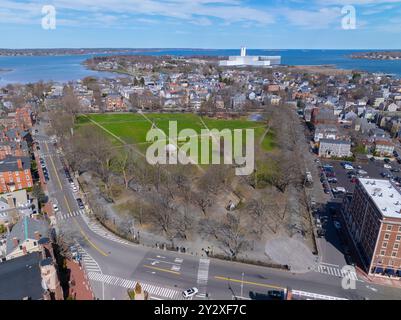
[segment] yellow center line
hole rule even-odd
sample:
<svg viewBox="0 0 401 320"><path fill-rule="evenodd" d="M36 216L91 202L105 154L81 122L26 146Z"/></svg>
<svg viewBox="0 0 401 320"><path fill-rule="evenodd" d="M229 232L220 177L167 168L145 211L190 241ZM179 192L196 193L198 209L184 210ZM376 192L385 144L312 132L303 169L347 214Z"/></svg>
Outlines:
<svg viewBox="0 0 401 320"><path fill-rule="evenodd" d="M238 279L234 279L220 276L215 276L214 278L218 280L228 281L233 282L246 284L256 286L258 286L270 288L282 290L285 290L285 288L283 287L267 284L254 282L248 281L243 281Z"/></svg>
<svg viewBox="0 0 401 320"><path fill-rule="evenodd" d="M160 271L174 274L179 275L180 275L180 272L173 271L165 269L152 266L146 265L144 265L144 267Z"/></svg>
<svg viewBox="0 0 401 320"><path fill-rule="evenodd" d="M106 253L93 243L86 234L81 227L77 221L75 217L73 219L75 223L79 229L85 240L96 250L101 254L104 256L108 256L108 254ZM50 156L50 159L52 163L54 171L58 181L60 188L61 191L63 191L63 188L54 162L52 156ZM72 211L67 199L66 195L64 193L64 200L69 213L73 212ZM45 144L47 151L48 153L49 151L47 144L46 142Z"/></svg>

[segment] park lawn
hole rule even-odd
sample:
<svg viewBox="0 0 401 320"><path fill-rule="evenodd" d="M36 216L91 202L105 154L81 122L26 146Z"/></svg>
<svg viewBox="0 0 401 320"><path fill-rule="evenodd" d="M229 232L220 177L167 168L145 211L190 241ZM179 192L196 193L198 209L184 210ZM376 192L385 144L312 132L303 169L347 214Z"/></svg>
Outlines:
<svg viewBox="0 0 401 320"><path fill-rule="evenodd" d="M135 144L141 152L145 153L151 142L146 142L146 135L152 126L152 122L168 136L169 130L169 121L177 120L178 134L181 130L189 128L200 134L202 129L206 129L200 117L194 114L179 114L181 113L155 114L156 113L142 115L137 113L108 113L106 114L92 114L79 116L77 120L77 128L83 125L90 125L95 127L99 130L101 129L89 121L88 117L129 144ZM210 130L215 129L220 131L224 129L249 129L253 128L255 131L255 143L260 143L260 139L264 133L266 129L265 123L250 121L245 118L244 119L226 120L204 117L203 121ZM273 133L269 132L261 143L263 151L270 151L275 148L274 137ZM112 140L114 144L120 144L122 143L111 135L107 134ZM211 142L208 150L211 158L212 143ZM243 133L243 143L245 143L245 130ZM200 151L200 141L198 145Z"/></svg>

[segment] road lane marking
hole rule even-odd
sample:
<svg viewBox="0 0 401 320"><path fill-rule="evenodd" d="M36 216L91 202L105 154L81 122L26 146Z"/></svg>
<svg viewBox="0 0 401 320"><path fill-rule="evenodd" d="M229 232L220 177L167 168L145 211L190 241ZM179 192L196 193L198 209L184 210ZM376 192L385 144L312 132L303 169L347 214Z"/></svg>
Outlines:
<svg viewBox="0 0 401 320"><path fill-rule="evenodd" d="M121 278L117 276L109 275L102 274L94 272L89 272L88 276L90 280L102 282L111 285L125 288L130 289L134 289L137 283L139 282L143 290L148 292L151 298L155 296L162 297L169 299L177 300L182 299L182 295L180 291L175 289L163 287L151 284L133 280Z"/></svg>
<svg viewBox="0 0 401 320"><path fill-rule="evenodd" d="M73 219L75 223L78 227L81 233L89 244L100 253L104 256L109 256L105 252L96 246L89 238L78 223L75 217ZM50 157L53 167L54 171L60 186L60 190L62 191L63 190L61 182L54 162L52 157ZM71 214L72 211L70 206L66 197L66 195L64 195L64 200L66 204L68 209L68 213ZM47 151L49 151L47 143L45 143L45 144Z"/></svg>
<svg viewBox="0 0 401 320"><path fill-rule="evenodd" d="M178 272L170 270L165 269L152 266L146 265L144 265L144 267L160 271L174 274L179 275L182 273Z"/></svg>
<svg viewBox="0 0 401 320"><path fill-rule="evenodd" d="M251 285L264 287L277 289L281 290L285 290L286 288L278 286L266 284L255 282L247 281L243 281L239 279L236 279L219 276L215 276L214 278L218 280L228 281L233 282L246 284Z"/></svg>
<svg viewBox="0 0 401 320"><path fill-rule="evenodd" d="M60 190L63 190L61 182L59 176L57 172L56 167L55 165L52 157L50 157L51 163L52 161L53 168L57 178L60 188ZM47 143L45 143L46 148L49 153L49 149Z"/></svg>
<svg viewBox="0 0 401 320"><path fill-rule="evenodd" d="M78 227L81 233L87 242L96 250L101 254L106 257L109 255L95 245L89 238L83 230L77 221L76 218L73 218L73 219L75 223Z"/></svg>

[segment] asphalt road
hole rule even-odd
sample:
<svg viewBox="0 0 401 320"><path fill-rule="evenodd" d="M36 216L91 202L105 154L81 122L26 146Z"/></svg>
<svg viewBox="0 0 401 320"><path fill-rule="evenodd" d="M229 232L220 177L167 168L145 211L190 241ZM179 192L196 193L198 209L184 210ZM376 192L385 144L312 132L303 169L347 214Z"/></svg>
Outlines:
<svg viewBox="0 0 401 320"><path fill-rule="evenodd" d="M199 288L200 294L193 299L220 299L229 300L240 296L244 299L255 298L262 298L269 289L289 288L313 293L350 299L401 299L401 290L382 286L372 286L364 282L356 281L356 290L343 290L341 284L342 278L333 274L324 274L315 270L304 274L293 274L287 271L212 259L207 259L191 255L144 247L140 245L126 244L111 240L107 236L94 232L80 215L58 221L58 227L65 232L70 232L86 252L97 264L100 270L90 268L88 272L92 275L91 282L96 297L100 299L127 299L127 287L134 281L139 281L150 294L153 299L180 299L182 290L195 286ZM79 211L74 194L65 176L59 156L41 128L37 138L40 142L41 151L44 156L50 177L48 184L50 197L58 202L61 214L69 214Z"/></svg>

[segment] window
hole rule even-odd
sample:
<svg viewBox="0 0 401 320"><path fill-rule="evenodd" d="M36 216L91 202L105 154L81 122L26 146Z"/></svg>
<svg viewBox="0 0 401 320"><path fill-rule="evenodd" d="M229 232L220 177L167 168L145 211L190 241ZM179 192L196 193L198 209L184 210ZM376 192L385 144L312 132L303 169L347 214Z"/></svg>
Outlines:
<svg viewBox="0 0 401 320"><path fill-rule="evenodd" d="M396 241L401 241L401 235L397 235L396 237Z"/></svg>
<svg viewBox="0 0 401 320"><path fill-rule="evenodd" d="M31 182L28 182L28 187L31 187L32 186Z"/></svg>
<svg viewBox="0 0 401 320"><path fill-rule="evenodd" d="M400 226L398 231L401 232L401 226Z"/></svg>
<svg viewBox="0 0 401 320"><path fill-rule="evenodd" d="M22 250L22 245L21 246L20 244L19 249Z"/></svg>
<svg viewBox="0 0 401 320"><path fill-rule="evenodd" d="M390 236L390 234L386 233L384 237L385 240L389 240Z"/></svg>
<svg viewBox="0 0 401 320"><path fill-rule="evenodd" d="M392 253L392 257L396 257L397 255L397 251L393 251Z"/></svg>
<svg viewBox="0 0 401 320"><path fill-rule="evenodd" d="M383 248L387 248L387 242L383 242L382 247Z"/></svg>
<svg viewBox="0 0 401 320"><path fill-rule="evenodd" d="M392 230L392 226L390 225L387 226L387 231L391 231Z"/></svg>
<svg viewBox="0 0 401 320"><path fill-rule="evenodd" d="M395 243L393 249L398 249L399 248L399 244L396 243L396 245Z"/></svg>
<svg viewBox="0 0 401 320"><path fill-rule="evenodd" d="M385 254L385 250L381 250L380 253L381 256L384 256Z"/></svg>
<svg viewBox="0 0 401 320"><path fill-rule="evenodd" d="M35 240L33 243L34 246L37 246L37 242Z"/></svg>

